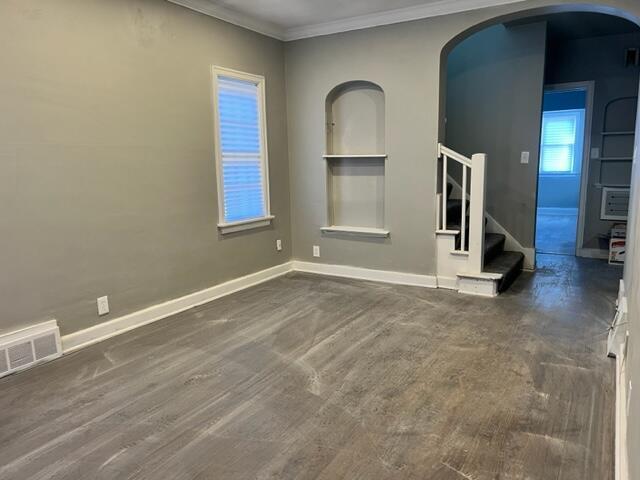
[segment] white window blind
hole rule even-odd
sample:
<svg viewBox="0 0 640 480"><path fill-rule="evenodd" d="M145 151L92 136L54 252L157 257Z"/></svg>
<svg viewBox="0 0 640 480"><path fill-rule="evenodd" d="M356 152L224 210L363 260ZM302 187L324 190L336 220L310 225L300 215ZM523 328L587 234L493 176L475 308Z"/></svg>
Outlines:
<svg viewBox="0 0 640 480"><path fill-rule="evenodd" d="M265 129L262 108L263 104L261 78L247 79L248 75L237 74L216 73L217 122L218 134L218 175L221 176L219 183L222 193L220 200L223 207L221 211L222 225L231 224L256 219L263 219L269 215L268 209L266 179L266 157L263 138Z"/></svg>
<svg viewBox="0 0 640 480"><path fill-rule="evenodd" d="M573 111L551 111L543 113L540 171L543 173L572 173L574 170L574 166L576 154L576 144L578 140L578 128L580 128L581 117L581 110Z"/></svg>

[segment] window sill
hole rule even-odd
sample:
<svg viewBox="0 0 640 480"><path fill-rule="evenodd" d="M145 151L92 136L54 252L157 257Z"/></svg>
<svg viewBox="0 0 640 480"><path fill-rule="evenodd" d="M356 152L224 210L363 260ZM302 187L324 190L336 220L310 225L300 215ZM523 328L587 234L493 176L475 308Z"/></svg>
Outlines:
<svg viewBox="0 0 640 480"><path fill-rule="evenodd" d="M275 216L269 214L268 216L257 218L228 223L224 223L218 224L218 228L223 235L226 234L238 232L268 226L270 225Z"/></svg>

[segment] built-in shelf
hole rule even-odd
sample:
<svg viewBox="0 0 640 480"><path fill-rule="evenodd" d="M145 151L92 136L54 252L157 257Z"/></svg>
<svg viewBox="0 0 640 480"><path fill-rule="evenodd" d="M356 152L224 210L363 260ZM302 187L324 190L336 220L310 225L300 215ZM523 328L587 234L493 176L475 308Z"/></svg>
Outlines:
<svg viewBox="0 0 640 480"><path fill-rule="evenodd" d="M594 183L593 186L598 189L605 188L605 187L612 188L630 188L630 184L619 184L599 183Z"/></svg>
<svg viewBox="0 0 640 480"><path fill-rule="evenodd" d="M617 162L632 161L634 157L601 157L598 159L602 162Z"/></svg>
<svg viewBox="0 0 640 480"><path fill-rule="evenodd" d="M321 231L325 233L338 233L354 235L385 238L389 236L390 232L384 229L367 227L345 226L331 226L327 227L322 227Z"/></svg>
<svg viewBox="0 0 640 480"><path fill-rule="evenodd" d="M338 159L343 158L387 158L387 154L326 154L322 158L329 159L334 158Z"/></svg>
<svg viewBox="0 0 640 480"><path fill-rule="evenodd" d="M635 131L611 131L607 132L602 132L600 133L604 136L624 136L635 135Z"/></svg>

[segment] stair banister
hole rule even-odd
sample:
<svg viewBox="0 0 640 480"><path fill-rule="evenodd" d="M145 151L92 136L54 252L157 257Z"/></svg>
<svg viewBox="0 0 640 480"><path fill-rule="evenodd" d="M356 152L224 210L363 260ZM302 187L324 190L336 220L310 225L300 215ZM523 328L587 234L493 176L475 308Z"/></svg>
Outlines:
<svg viewBox="0 0 640 480"><path fill-rule="evenodd" d="M471 273L479 273L483 272L484 254L485 224L486 175L486 154L481 153L472 155L472 168L470 197L469 238L469 262L468 267Z"/></svg>
<svg viewBox="0 0 640 480"><path fill-rule="evenodd" d="M447 190L449 159L453 160L462 165L462 183L460 231L461 240L460 245L460 251L469 254L468 273L481 273L483 268L484 252L484 221L486 186L486 154L475 154L469 158L438 143L438 155L442 160L442 193L437 202L440 220L438 228L446 231L448 227L447 212ZM467 234L466 230L467 214L466 194L468 181L468 172L471 176L469 228L469 245L467 249Z"/></svg>

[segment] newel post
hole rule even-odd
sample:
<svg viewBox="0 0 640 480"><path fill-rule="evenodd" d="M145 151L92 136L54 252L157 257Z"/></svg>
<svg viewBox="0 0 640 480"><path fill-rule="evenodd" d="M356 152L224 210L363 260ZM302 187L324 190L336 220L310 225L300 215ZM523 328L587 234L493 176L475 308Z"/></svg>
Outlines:
<svg viewBox="0 0 640 480"><path fill-rule="evenodd" d="M486 166L487 154L474 154L471 159L472 165L471 173L469 231L469 262L468 267L471 273L481 273L483 269L484 255L485 219L486 177Z"/></svg>

